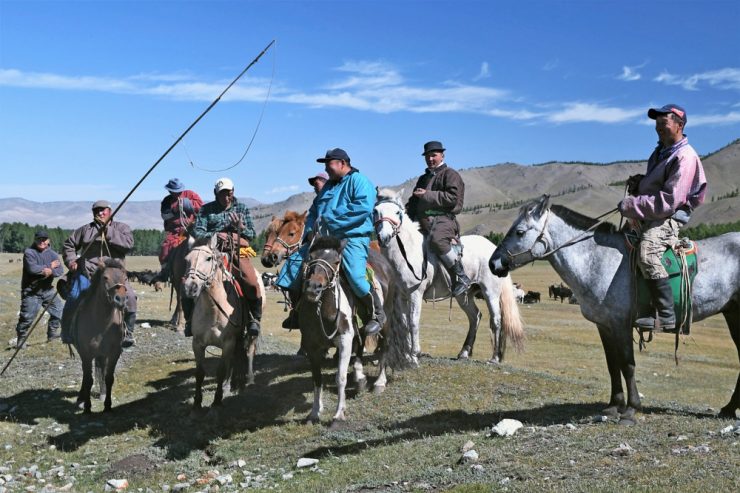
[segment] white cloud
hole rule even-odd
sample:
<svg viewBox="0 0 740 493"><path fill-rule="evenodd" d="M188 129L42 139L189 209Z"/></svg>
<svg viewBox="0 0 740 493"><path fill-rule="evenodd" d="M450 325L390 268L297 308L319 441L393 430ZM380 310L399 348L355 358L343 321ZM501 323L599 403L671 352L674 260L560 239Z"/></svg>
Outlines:
<svg viewBox="0 0 740 493"><path fill-rule="evenodd" d="M722 69L689 75L677 75L669 73L665 71L655 78L654 81L670 85L675 85L680 86L686 90L696 91L704 84L724 90L740 90L740 68L729 67Z"/></svg>
<svg viewBox="0 0 740 493"><path fill-rule="evenodd" d="M718 125L735 124L740 123L740 112L736 111L732 111L725 114L695 115L689 115L688 125L692 127L704 125Z"/></svg>
<svg viewBox="0 0 740 493"><path fill-rule="evenodd" d="M617 76L617 79L627 81L635 81L640 79L641 75L632 67L627 66L623 66L622 69L623 70L621 75Z"/></svg>
<svg viewBox="0 0 740 493"><path fill-rule="evenodd" d="M559 59L555 58L546 62L544 66L542 68L543 71L551 71L553 70L559 66Z"/></svg>
<svg viewBox="0 0 740 493"><path fill-rule="evenodd" d="M276 187L264 192L265 195L281 194L287 192L295 192L301 189L299 185L289 185L285 186Z"/></svg>
<svg viewBox="0 0 740 493"><path fill-rule="evenodd" d="M573 102L575 103L567 103L563 109L549 114L545 118L551 122L560 123L578 123L585 122L608 123L622 123L633 119L644 113L644 109L627 109L605 106L589 103Z"/></svg>
<svg viewBox="0 0 740 493"><path fill-rule="evenodd" d="M480 70L477 76L473 78L473 81L478 81L482 79L489 78L490 76L490 71L488 62L484 61L481 65Z"/></svg>

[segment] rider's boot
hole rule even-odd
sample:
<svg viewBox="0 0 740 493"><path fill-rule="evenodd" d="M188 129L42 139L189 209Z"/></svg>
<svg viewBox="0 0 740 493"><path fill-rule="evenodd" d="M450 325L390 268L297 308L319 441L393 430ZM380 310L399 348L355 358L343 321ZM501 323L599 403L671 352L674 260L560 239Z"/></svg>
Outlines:
<svg viewBox="0 0 740 493"><path fill-rule="evenodd" d="M451 292L452 297L456 297L466 292L469 288L471 284L471 280L466 276L462 262L453 248L448 252L440 257L448 272L452 281Z"/></svg>
<svg viewBox="0 0 740 493"><path fill-rule="evenodd" d="M640 329L649 330L661 328L664 332L676 332L676 319L675 315L673 293L668 278L646 280L650 291L653 306L657 314L657 319L654 313L650 315L641 317L635 321L635 325Z"/></svg>
<svg viewBox="0 0 740 493"><path fill-rule="evenodd" d="M247 328L247 332L248 336L255 337L259 336L260 332L260 324L262 316L262 298L258 298L255 300L247 300L247 306L249 310L250 318Z"/></svg>
<svg viewBox="0 0 740 493"><path fill-rule="evenodd" d="M121 344L123 348L127 348L131 347L135 345L135 340L133 336L134 329L136 320L136 312L126 312L124 319L124 331L125 329L124 337Z"/></svg>
<svg viewBox="0 0 740 493"><path fill-rule="evenodd" d="M291 306L290 311L287 318L282 322L282 328L290 330L299 328L299 323L297 311L297 304L300 297L300 290L289 289L288 292L288 297L290 301Z"/></svg>
<svg viewBox="0 0 740 493"><path fill-rule="evenodd" d="M370 292L366 295L360 298L358 298L365 310L365 316L363 319L364 326L362 330L365 336L373 335L379 332L382 328L386 321L386 317L380 297L375 288L371 288Z"/></svg>

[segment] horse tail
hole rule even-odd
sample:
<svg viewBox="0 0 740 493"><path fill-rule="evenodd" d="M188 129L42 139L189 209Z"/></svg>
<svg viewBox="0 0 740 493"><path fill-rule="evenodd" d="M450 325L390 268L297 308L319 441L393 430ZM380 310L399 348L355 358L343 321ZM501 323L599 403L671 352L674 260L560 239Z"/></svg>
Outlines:
<svg viewBox="0 0 740 493"><path fill-rule="evenodd" d="M501 311L502 326L504 333L510 342L512 342L517 351L523 351L525 336L523 323L519 309L514 293L511 278L512 277L508 276L502 280L501 294L499 299L499 303Z"/></svg>

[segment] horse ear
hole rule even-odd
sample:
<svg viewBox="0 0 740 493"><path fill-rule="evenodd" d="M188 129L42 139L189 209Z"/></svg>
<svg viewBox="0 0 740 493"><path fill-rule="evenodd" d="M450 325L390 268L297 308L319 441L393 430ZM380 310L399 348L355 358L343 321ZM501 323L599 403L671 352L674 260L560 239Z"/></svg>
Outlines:
<svg viewBox="0 0 740 493"><path fill-rule="evenodd" d="M345 238L345 239L340 240L340 242L339 253L341 254L346 246L349 240Z"/></svg>
<svg viewBox="0 0 740 493"><path fill-rule="evenodd" d="M208 244L209 248L213 250L216 250L218 240L218 236L217 234L213 234L210 239L210 240Z"/></svg>
<svg viewBox="0 0 740 493"><path fill-rule="evenodd" d="M300 219L304 221L305 223L305 219L308 213L308 210L306 210L300 217Z"/></svg>
<svg viewBox="0 0 740 493"><path fill-rule="evenodd" d="M405 190L405 186L404 188L401 188L397 193L397 197L399 198L403 197L403 195Z"/></svg>
<svg viewBox="0 0 740 493"><path fill-rule="evenodd" d="M543 215L545 211L549 210L550 206L550 196L544 193L540 198L536 200L528 211L530 215L538 219Z"/></svg>

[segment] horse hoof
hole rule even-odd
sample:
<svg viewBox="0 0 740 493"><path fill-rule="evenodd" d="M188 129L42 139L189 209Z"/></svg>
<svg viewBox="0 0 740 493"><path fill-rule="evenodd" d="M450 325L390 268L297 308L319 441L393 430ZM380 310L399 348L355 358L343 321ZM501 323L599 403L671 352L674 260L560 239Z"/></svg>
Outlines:
<svg viewBox="0 0 740 493"><path fill-rule="evenodd" d="M109 407L105 407L103 411L105 413L111 413L112 411L112 406L107 406Z"/></svg>
<svg viewBox="0 0 740 493"><path fill-rule="evenodd" d="M618 422L619 425L624 426L633 426L637 424L635 419L633 418L620 418Z"/></svg>
<svg viewBox="0 0 740 493"><path fill-rule="evenodd" d="M383 393L385 391L386 387L385 385L377 385L373 387L373 394L375 395L379 395Z"/></svg>
<svg viewBox="0 0 740 493"><path fill-rule="evenodd" d="M736 416L734 407L726 406L722 408L721 409L718 415L718 418L735 419L736 419Z"/></svg>
<svg viewBox="0 0 740 493"><path fill-rule="evenodd" d="M620 417L619 409L615 406L609 406L601 411L601 414L611 418L615 418L615 419Z"/></svg>
<svg viewBox="0 0 740 493"><path fill-rule="evenodd" d="M487 360L488 365L489 364L498 366L502 362L496 357Z"/></svg>
<svg viewBox="0 0 740 493"><path fill-rule="evenodd" d="M468 360L469 358L469 353L466 351L461 351L457 356L457 360Z"/></svg>
<svg viewBox="0 0 740 493"><path fill-rule="evenodd" d="M312 425L316 425L320 423L320 420L318 416L308 415L304 421L307 424Z"/></svg>

